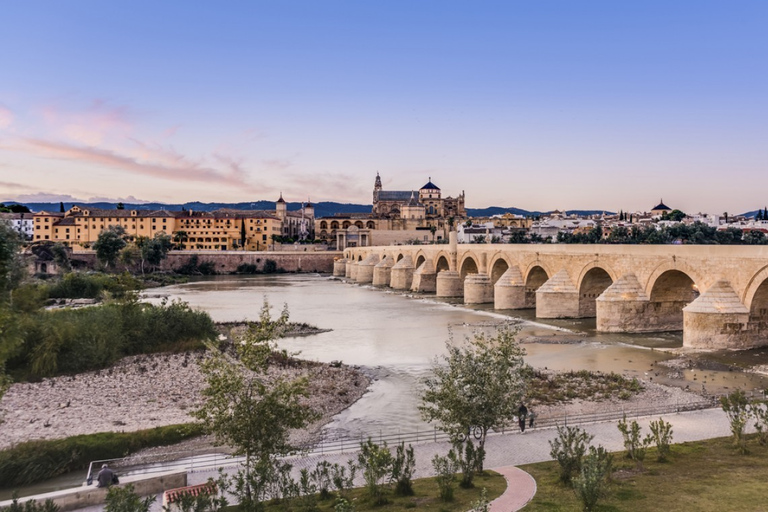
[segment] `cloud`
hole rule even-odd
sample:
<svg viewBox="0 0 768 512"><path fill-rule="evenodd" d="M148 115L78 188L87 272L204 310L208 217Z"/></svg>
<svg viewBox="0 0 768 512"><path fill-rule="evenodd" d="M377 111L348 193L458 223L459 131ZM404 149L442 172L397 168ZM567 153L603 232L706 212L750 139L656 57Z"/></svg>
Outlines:
<svg viewBox="0 0 768 512"><path fill-rule="evenodd" d="M370 190L362 188L359 178L349 174L324 172L310 174L288 173L282 174L283 182L290 184L283 189L288 196L299 198L311 197L313 201L323 200L346 201L359 201L359 198L370 194Z"/></svg>
<svg viewBox="0 0 768 512"><path fill-rule="evenodd" d="M193 162L174 152L143 146L144 152L139 158L113 150L89 147L35 138L21 138L18 143L6 144L6 148L15 150L41 157L76 161L88 164L98 165L142 175L180 182L191 181L236 187L242 191L253 193L263 192L265 188L253 186L245 181L246 173L239 164L233 160L226 161L226 169L222 170L207 166L200 162ZM217 156L217 160L223 161L223 157Z"/></svg>
<svg viewBox="0 0 768 512"><path fill-rule="evenodd" d="M33 193L21 194L5 199L23 203L56 202L81 203L86 203L105 202L114 203L121 202L131 204L144 204L154 202L136 198L132 195L120 197L94 196L86 199L74 196L70 194L65 194L41 191Z"/></svg>
<svg viewBox="0 0 768 512"><path fill-rule="evenodd" d="M293 162L287 159L268 159L266 160L262 160L262 164L269 169L274 170L284 170L292 166Z"/></svg>
<svg viewBox="0 0 768 512"><path fill-rule="evenodd" d="M15 117L12 111L8 108L1 104L0 105L0 129L8 128L14 123Z"/></svg>

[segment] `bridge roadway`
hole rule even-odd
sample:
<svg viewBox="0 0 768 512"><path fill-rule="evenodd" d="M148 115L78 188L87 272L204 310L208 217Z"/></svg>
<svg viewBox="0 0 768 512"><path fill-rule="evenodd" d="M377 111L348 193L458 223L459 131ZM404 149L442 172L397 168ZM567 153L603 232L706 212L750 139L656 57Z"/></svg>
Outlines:
<svg viewBox="0 0 768 512"><path fill-rule="evenodd" d="M537 318L575 318L596 317L597 330L603 332L654 332L682 330L684 347L703 349L746 349L768 345L768 246L659 245L491 244L458 244L452 232L449 244L347 248L334 265L334 275L377 286L435 294L439 297L463 297L465 304L493 303L500 310L535 308Z"/></svg>

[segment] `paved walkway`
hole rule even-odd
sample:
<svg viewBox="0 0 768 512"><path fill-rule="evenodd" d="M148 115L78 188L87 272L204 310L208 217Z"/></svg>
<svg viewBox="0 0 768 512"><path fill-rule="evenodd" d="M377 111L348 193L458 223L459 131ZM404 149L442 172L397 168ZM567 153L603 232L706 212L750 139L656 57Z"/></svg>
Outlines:
<svg viewBox="0 0 768 512"><path fill-rule="evenodd" d="M551 460L549 441L556 437L555 427L529 429L523 434L517 432L490 436L487 440L485 466L504 475L509 484L505 493L492 503L492 512L510 512L522 509L536 494L536 484L532 477L515 466ZM673 425L673 442L678 443L730 436L728 418L720 408L660 415L665 420ZM617 420L579 425L594 437L592 445L601 445L610 451L623 451L623 439L617 428ZM445 455L451 447L447 441L414 445L416 464L416 478L433 476L431 461L434 455ZM348 460L355 458L355 453L348 452L343 454L317 455L293 461L296 474L302 468L314 468L321 459L333 463L346 464ZM188 486L206 482L208 478L217 476L217 471L207 470L188 474ZM650 432L649 423L660 418L658 417L636 418L645 433ZM102 507L90 507L82 510L88 512L101 511ZM152 510L160 512L161 495Z"/></svg>

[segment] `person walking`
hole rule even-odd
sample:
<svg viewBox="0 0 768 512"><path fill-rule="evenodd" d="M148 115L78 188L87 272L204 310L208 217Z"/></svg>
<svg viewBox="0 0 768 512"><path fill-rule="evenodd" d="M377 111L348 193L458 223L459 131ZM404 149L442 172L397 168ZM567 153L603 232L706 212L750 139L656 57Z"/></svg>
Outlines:
<svg viewBox="0 0 768 512"><path fill-rule="evenodd" d="M518 419L521 433L525 433L526 422L526 418L528 414L528 410L524 403L521 404L518 410Z"/></svg>
<svg viewBox="0 0 768 512"><path fill-rule="evenodd" d="M535 413L533 409L530 409L528 413L529 421L529 428L533 428L534 427Z"/></svg>

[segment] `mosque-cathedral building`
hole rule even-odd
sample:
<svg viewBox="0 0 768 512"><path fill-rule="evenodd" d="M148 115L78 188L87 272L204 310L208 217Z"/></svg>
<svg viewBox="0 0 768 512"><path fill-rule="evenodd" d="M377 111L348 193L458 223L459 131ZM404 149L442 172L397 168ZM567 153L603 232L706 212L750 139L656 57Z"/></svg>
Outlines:
<svg viewBox="0 0 768 512"><path fill-rule="evenodd" d="M441 189L432 182L430 177L427 183L418 190L402 191L383 190L380 174L376 174L373 192L373 206L370 214L341 214L315 219L315 233L318 238L335 246L339 250L354 246L387 245L417 240L422 242L446 240L450 224L466 218L464 191L457 198L443 197Z"/></svg>

